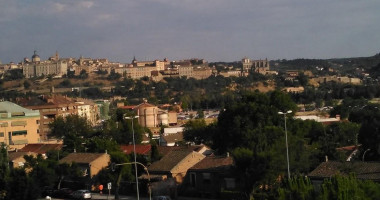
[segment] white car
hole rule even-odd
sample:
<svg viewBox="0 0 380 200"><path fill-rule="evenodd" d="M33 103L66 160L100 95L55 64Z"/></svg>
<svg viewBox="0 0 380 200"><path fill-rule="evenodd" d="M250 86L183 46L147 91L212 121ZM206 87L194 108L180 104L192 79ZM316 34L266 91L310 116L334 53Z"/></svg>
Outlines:
<svg viewBox="0 0 380 200"><path fill-rule="evenodd" d="M86 190L78 190L76 191L75 191L72 193L72 197L75 199L90 199L92 198L91 193L90 191Z"/></svg>

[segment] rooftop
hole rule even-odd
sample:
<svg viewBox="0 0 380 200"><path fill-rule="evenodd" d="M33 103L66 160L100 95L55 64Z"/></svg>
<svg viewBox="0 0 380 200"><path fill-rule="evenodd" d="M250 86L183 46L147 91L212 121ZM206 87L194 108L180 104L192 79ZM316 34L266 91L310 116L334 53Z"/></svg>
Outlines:
<svg viewBox="0 0 380 200"><path fill-rule="evenodd" d="M47 152L47 151L56 150L61 150L63 146L63 144L28 144L20 150L18 151L25 152L32 152L40 154L43 154Z"/></svg>
<svg viewBox="0 0 380 200"><path fill-rule="evenodd" d="M38 116L40 115L39 111L37 111L25 108L18 105L14 103L7 101L4 101L0 102L0 114L1 112L0 118L10 118L14 116L26 116L24 117L33 116ZM4 115L5 113L5 117Z"/></svg>
<svg viewBox="0 0 380 200"><path fill-rule="evenodd" d="M149 155L151 150L151 145L148 145L136 144L135 148L136 150L136 154ZM123 152L127 154L130 154L134 152L134 146L132 145L121 145L120 147Z"/></svg>
<svg viewBox="0 0 380 200"><path fill-rule="evenodd" d="M230 157L211 156L207 156L201 161L189 169L192 170L224 170L230 168L233 164L233 158L229 156Z"/></svg>
<svg viewBox="0 0 380 200"><path fill-rule="evenodd" d="M88 164L94 161L104 155L106 154L104 153L72 153L70 154L59 161L61 163L72 163L72 162L84 164Z"/></svg>
<svg viewBox="0 0 380 200"><path fill-rule="evenodd" d="M307 175L311 178L320 179L329 178L333 176L338 174L343 175L347 175L351 173L355 173L357 178L360 179L379 181L380 181L380 162L345 162L331 161L327 161L329 162L324 162L319 165L319 166Z"/></svg>
<svg viewBox="0 0 380 200"><path fill-rule="evenodd" d="M181 149L177 150L174 150L172 151L166 155L160 160L156 162L152 163L153 164L149 166L149 171L164 171L168 172L172 170L177 164L193 152L187 149Z"/></svg>

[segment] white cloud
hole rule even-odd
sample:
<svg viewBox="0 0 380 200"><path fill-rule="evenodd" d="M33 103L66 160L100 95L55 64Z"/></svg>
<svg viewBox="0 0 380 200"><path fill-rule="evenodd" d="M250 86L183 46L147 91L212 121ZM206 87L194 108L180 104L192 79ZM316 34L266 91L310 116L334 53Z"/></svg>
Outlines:
<svg viewBox="0 0 380 200"><path fill-rule="evenodd" d="M94 3L93 1L80 1L75 4L81 8L86 8L88 9L93 7Z"/></svg>

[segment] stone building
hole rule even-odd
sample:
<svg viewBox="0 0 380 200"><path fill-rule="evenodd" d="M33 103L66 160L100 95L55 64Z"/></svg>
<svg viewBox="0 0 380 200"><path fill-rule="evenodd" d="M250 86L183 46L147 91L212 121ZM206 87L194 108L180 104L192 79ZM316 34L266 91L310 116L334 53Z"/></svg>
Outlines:
<svg viewBox="0 0 380 200"><path fill-rule="evenodd" d="M25 62L22 64L23 74L26 78L37 77L51 75L56 75L60 76L65 75L67 74L68 66L66 60L60 60L58 54L56 54L56 58L54 59L49 60L41 62L41 61L40 57L36 54L36 51L34 51L34 55L32 57L32 61L30 62Z"/></svg>
<svg viewBox="0 0 380 200"><path fill-rule="evenodd" d="M267 71L269 71L270 65L269 66L269 62L267 59L263 60L252 60L246 57L242 59L242 73L243 71L244 75L248 75L249 73L254 72L262 74L266 74Z"/></svg>

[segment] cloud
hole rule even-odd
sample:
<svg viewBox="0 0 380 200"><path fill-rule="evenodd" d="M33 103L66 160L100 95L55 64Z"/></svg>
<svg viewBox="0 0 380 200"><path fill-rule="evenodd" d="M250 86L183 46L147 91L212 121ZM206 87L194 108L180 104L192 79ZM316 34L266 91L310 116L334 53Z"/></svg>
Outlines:
<svg viewBox="0 0 380 200"><path fill-rule="evenodd" d="M323 58L343 56L355 56L370 55L379 52L380 40L378 21L380 21L380 15L378 11L380 4L377 0L358 1L322 0L318 1L292 0L267 0L263 1L241 0L124 0L96 0L92 1L64 0L53 0L49 1L39 0L30 1L18 0L0 0L0 27L7 27L0 29L0 58L3 62L14 61L29 55L35 49L39 50L41 57L45 54L51 55L57 50L63 55L75 56L80 55L114 58L118 61L129 61L133 55L155 59L165 57L171 58L202 57L208 60L238 60L245 55L254 58L290 58L304 57Z"/></svg>

